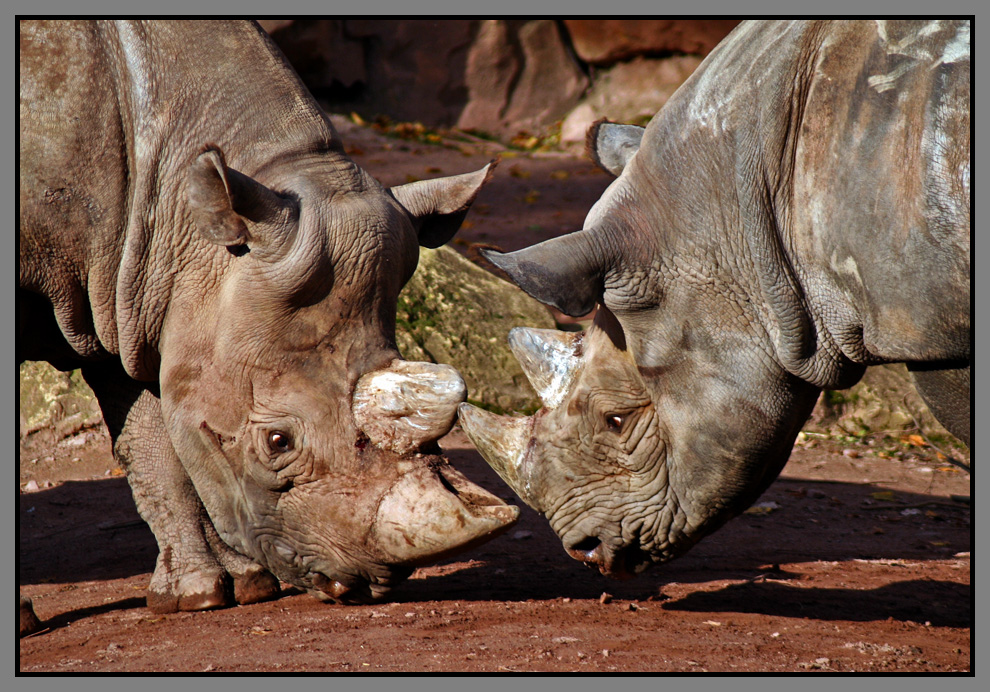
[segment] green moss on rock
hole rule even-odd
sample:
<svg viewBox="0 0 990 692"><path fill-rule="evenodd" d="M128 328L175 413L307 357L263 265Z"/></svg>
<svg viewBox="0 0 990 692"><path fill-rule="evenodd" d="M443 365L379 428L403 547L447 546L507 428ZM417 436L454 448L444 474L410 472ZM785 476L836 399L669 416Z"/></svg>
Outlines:
<svg viewBox="0 0 990 692"><path fill-rule="evenodd" d="M931 439L948 439L958 446L965 446L955 438L935 419L914 387L912 378L903 364L869 367L860 382L850 389L838 391L824 391L805 429L817 432L845 434L856 436L887 431L894 433L918 428Z"/></svg>
<svg viewBox="0 0 990 692"><path fill-rule="evenodd" d="M48 427L57 427L64 421L75 418L86 422L100 416L100 410L94 394L85 382L80 371L62 372L43 362L28 361L20 364L19 373L20 436Z"/></svg>
<svg viewBox="0 0 990 692"><path fill-rule="evenodd" d="M509 330L517 326L554 329L554 323L549 311L518 288L482 269L449 248L443 247L436 250L421 249L420 262L416 272L400 295L397 314L397 345L405 358L450 364L460 371L467 385L469 400L491 410L506 412L532 412L541 404L508 346L507 337Z"/></svg>

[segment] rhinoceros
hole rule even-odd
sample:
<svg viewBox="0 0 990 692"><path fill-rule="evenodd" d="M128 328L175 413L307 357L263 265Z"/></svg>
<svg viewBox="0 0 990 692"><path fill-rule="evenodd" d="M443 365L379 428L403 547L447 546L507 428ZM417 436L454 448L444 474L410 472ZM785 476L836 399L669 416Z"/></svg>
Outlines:
<svg viewBox="0 0 990 692"><path fill-rule="evenodd" d="M394 341L397 294L417 266L419 245L437 247L453 236L491 172L491 165L473 173L385 188L348 158L331 123L262 29L251 22L20 22L20 256L16 345L18 359L47 360L60 369L81 368L101 405L117 461L125 468L138 509L156 536L160 552L148 592L148 606L158 612L202 609L272 597L284 580L328 601L347 602L379 598L417 566L478 544L510 527L519 511L466 479L443 459L436 441L452 427L466 387L452 366L402 361Z"/></svg>
<svg viewBox="0 0 990 692"><path fill-rule="evenodd" d="M780 472L821 390L851 387L871 364L906 362L921 394L948 429L969 444L971 342L970 233L970 27L968 21L784 21L743 23L714 50L645 128L601 122L591 127L588 140L591 158L617 177L590 210L583 229L512 253L490 252L487 257L530 295L574 317L598 308L592 324L583 334L516 328L509 341L545 404L532 418L498 417L462 403L460 422L490 464L526 503L545 515L571 556L616 577L629 576L679 555L750 505Z"/></svg>

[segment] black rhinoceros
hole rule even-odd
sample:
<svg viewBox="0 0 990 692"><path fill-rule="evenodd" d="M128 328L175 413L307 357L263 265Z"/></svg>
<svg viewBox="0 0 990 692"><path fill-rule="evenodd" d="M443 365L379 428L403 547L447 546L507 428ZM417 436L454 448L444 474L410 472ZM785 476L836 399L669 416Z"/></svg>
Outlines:
<svg viewBox="0 0 990 692"><path fill-rule="evenodd" d="M785 21L744 23L724 40L645 128L599 123L588 135L593 159L618 176L591 210L583 230L511 253L488 256L529 294L573 316L599 308L593 324L582 336L520 328L509 339L546 406L530 418L496 417L462 403L461 422L484 456L524 501L546 515L569 554L618 577L675 557L752 503L779 473L821 390L852 386L872 363L906 362L934 414L968 445L971 348L970 235L970 26L968 21Z"/></svg>
<svg viewBox="0 0 990 692"><path fill-rule="evenodd" d="M47 360L62 369L81 367L102 408L117 459L126 469L137 506L158 540L160 551L147 602L154 611L194 610L267 598L278 590L277 578L338 602L379 597L416 566L486 540L515 522L518 512L448 467L434 442L449 430L466 390L458 372L447 366L402 361L393 340L397 294L417 265L419 244L435 247L452 237L491 170L385 189L347 157L331 123L264 32L252 22L20 22L20 272L16 344L18 359Z"/></svg>

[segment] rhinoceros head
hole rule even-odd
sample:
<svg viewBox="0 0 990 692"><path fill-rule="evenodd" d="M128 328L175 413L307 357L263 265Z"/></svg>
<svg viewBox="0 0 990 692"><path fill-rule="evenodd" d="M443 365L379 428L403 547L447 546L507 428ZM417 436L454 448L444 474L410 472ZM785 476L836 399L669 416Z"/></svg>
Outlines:
<svg viewBox="0 0 990 692"><path fill-rule="evenodd" d="M398 292L417 266L418 245L443 244L456 230L491 170L386 189L338 152L306 154L250 176L228 165L219 147L206 147L191 163L186 184L191 244L199 246L186 267L178 267L161 343L161 396L163 412L172 442L221 536L234 548L258 561L281 579L336 602L378 597L416 566L489 539L515 522L519 512L464 478L445 462L435 441L452 426L466 386L451 366L401 361L393 338Z"/></svg>
<svg viewBox="0 0 990 692"><path fill-rule="evenodd" d="M733 263L745 257L692 223L693 219L661 203L670 185L692 185L690 180L667 182L636 161L643 128L611 125L593 134L599 146L594 159L619 176L590 212L584 229L513 253L488 253L488 258L531 295L573 317L586 314L599 305L592 326L582 334L520 328L510 332L509 342L545 406L530 418L499 417L463 403L460 408L461 424L488 462L527 504L544 514L570 554L612 576L627 576L680 554L755 500L785 464L798 428L784 421L804 421L818 391L781 368L747 293L757 287L741 285L733 273Z"/></svg>

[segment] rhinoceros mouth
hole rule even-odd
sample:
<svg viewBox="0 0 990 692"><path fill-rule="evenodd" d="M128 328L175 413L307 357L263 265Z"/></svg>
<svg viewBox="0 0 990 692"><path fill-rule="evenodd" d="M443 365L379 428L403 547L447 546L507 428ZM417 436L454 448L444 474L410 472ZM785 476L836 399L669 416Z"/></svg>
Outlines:
<svg viewBox="0 0 990 692"><path fill-rule="evenodd" d="M629 580L645 570L653 563L651 557L637 545L628 545L614 549L597 539L593 538L588 538L573 546L566 548L566 552L573 558L584 563L590 567L597 567L602 575L619 580Z"/></svg>
<svg viewBox="0 0 990 692"><path fill-rule="evenodd" d="M302 560L289 553L290 548L283 548L278 557L301 566L298 576L291 581L322 601L343 604L361 604L380 600L396 585L408 577L416 567L433 563L477 546L507 531L519 518L520 510L473 483L454 468L442 456L421 454L419 459L402 461L399 477L382 496L364 541L360 546L351 546L352 552L344 557L338 549L330 560L316 555Z"/></svg>
<svg viewBox="0 0 990 692"><path fill-rule="evenodd" d="M351 605L367 604L380 600L391 590L395 583L401 582L411 573L412 569L398 568L393 570L387 579L382 580L378 583L360 578L347 578L343 580L338 578L328 576L321 572L311 572L305 577L312 586L308 590L312 595L324 602Z"/></svg>

